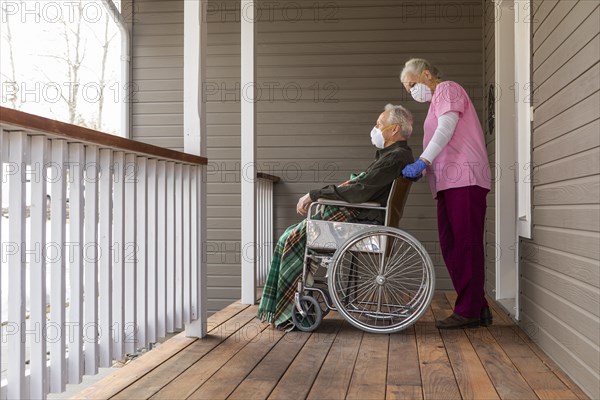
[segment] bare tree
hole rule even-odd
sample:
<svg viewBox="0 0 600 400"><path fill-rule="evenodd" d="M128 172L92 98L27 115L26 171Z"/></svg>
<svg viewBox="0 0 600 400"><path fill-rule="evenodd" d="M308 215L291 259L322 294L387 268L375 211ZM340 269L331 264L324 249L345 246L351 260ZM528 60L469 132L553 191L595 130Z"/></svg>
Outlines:
<svg viewBox="0 0 600 400"><path fill-rule="evenodd" d="M77 109L77 104L80 84L79 79L79 71L85 56L85 44L82 52L81 47L81 29L83 17L83 6L81 0L79 0L77 7L78 11L77 20L74 28L69 27L65 21L61 19L63 27L63 36L66 42L66 51L64 60L67 64L68 69L69 89L68 98L63 97L67 102L69 113L69 123L75 123L78 118ZM71 45L71 34L75 44Z"/></svg>
<svg viewBox="0 0 600 400"><path fill-rule="evenodd" d="M10 76L3 73L2 75L7 79L7 83L13 85L14 91L10 97L13 109L21 109L21 102L19 99L19 87L16 78L16 72L14 56L13 51L13 39L11 31L11 19L10 14L7 9L7 4L3 2L2 7L2 11L4 15L5 21L6 31L5 38L8 46L10 69L11 67Z"/></svg>
<svg viewBox="0 0 600 400"><path fill-rule="evenodd" d="M115 32L109 39L109 17L108 12L105 17L105 25L103 41L101 41L103 52L100 75L99 84L99 93L98 110L97 129L102 131L102 122L104 102L104 94L107 83L105 75L106 75L106 66L110 44L116 35Z"/></svg>
<svg viewBox="0 0 600 400"><path fill-rule="evenodd" d="M69 123L87 126L83 117L79 115L77 110L80 82L79 73L85 57L86 42L82 44L82 36L83 8L82 1L79 0L75 8L77 11L76 19L73 25L67 23L61 15L59 22L62 26L63 30L60 34L64 40L65 44L65 52L61 55L57 55L47 54L42 56L56 59L64 63L67 68L67 77L68 81L65 85L68 89L67 96L61 90L60 97L66 104L68 108L69 119ZM42 70L48 82L54 81Z"/></svg>

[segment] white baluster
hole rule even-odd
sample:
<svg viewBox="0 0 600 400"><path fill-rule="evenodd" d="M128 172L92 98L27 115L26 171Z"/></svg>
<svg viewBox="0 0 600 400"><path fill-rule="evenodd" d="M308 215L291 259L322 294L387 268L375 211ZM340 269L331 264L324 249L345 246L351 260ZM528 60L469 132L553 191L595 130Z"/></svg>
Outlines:
<svg viewBox="0 0 600 400"><path fill-rule="evenodd" d="M167 256L166 265L167 269L166 274L167 292L166 302L167 314L167 332L173 332L175 328L175 242L175 170L173 162L168 162L166 166L167 196L166 209L167 215L166 219L167 223L166 244L167 244L166 251Z"/></svg>
<svg viewBox="0 0 600 400"><path fill-rule="evenodd" d="M204 245L208 238L207 233L207 167L205 165L197 167L199 173L197 178L198 186L197 202L196 204L199 209L198 216L199 232L197 245L201 252L204 251ZM199 306L198 317L199 323L197 324L198 328L195 333L195 337L204 337L207 333L207 257L201 253L199 259L198 291L199 291L198 299Z"/></svg>
<svg viewBox="0 0 600 400"><path fill-rule="evenodd" d="M183 327L183 255L183 194L182 165L178 163L175 166L175 328L180 329Z"/></svg>
<svg viewBox="0 0 600 400"><path fill-rule="evenodd" d="M260 229L261 230L259 246L259 253L261 269L260 273L261 275L261 286L264 285L266 266L265 268L266 253L265 249L266 239L266 216L267 212L266 207L266 202L267 180L262 179L261 186L261 193L260 206L261 210Z"/></svg>
<svg viewBox="0 0 600 400"><path fill-rule="evenodd" d="M4 139L5 133L0 127L0 253L4 254L4 241L2 241L3 236L2 227L2 203L3 205L2 199L3 185L5 181L4 168ZM2 297L0 294L0 338L3 337L3 331L4 331L2 323L4 320L2 313ZM4 264L0 261L0 289L2 286L2 278L3 270L2 265ZM0 346L0 365L2 365L2 346ZM2 395L2 389L0 386L0 398L4 398Z"/></svg>
<svg viewBox="0 0 600 400"><path fill-rule="evenodd" d="M26 296L26 265L25 261L26 229L26 164L28 148L28 138L26 133L17 131L9 134L10 141L9 162L9 225L8 240L5 246L8 265L8 324L5 328L7 339L7 354L10 361L7 373L8 384L7 389L7 397L17 399L24 398L26 394L25 375L25 362L26 332L25 318Z"/></svg>
<svg viewBox="0 0 600 400"><path fill-rule="evenodd" d="M261 274L261 253L260 255L261 231L262 233L260 222L262 219L262 206L261 197L262 179L258 178L256 181L256 241L258 244L256 247L256 253L255 251L256 259L255 263L256 265L256 286L260 286Z"/></svg>
<svg viewBox="0 0 600 400"><path fill-rule="evenodd" d="M99 345L100 367L110 367L112 364L112 348L113 344L112 325L112 256L113 203L113 190L112 186L113 180L113 162L112 158L113 152L111 149L100 149L100 156L99 223L99 300L98 313Z"/></svg>
<svg viewBox="0 0 600 400"><path fill-rule="evenodd" d="M113 238L112 251L113 271L112 284L113 332L114 336L113 347L113 357L118 360L122 358L124 354L125 316L125 306L124 302L125 284L125 266L124 262L125 240L125 156L123 152L114 152L113 157L113 183L114 187L113 224Z"/></svg>
<svg viewBox="0 0 600 400"><path fill-rule="evenodd" d="M147 280L148 284L147 303L148 324L147 325L147 339L149 343L157 342L157 249L159 246L157 239L157 159L149 159L147 163L147 199L148 214L147 225Z"/></svg>
<svg viewBox="0 0 600 400"><path fill-rule="evenodd" d="M201 246L198 245L198 226L199 222L198 195L198 166L191 166L190 171L190 208L191 214L190 237L191 257L190 261L191 267L191 290L190 288L191 302L190 307L192 320L198 320L198 274L200 266L200 262Z"/></svg>
<svg viewBox="0 0 600 400"><path fill-rule="evenodd" d="M137 229L136 233L137 253L137 264L136 268L137 290L137 338L138 346L145 347L147 343L147 338L146 334L147 328L147 268L147 202L147 178L146 173L147 157L137 157L137 185L136 189L137 213L137 219L136 223Z"/></svg>
<svg viewBox="0 0 600 400"><path fill-rule="evenodd" d="M69 184L69 231L68 266L70 286L69 309L69 328L68 351L69 349L68 365L69 383L76 384L81 382L83 374L83 289L83 252L84 234L83 230L84 224L84 192L83 173L85 165L85 149L82 143L69 143L69 150L70 175Z"/></svg>
<svg viewBox="0 0 600 400"><path fill-rule="evenodd" d="M94 375L98 373L99 358L98 349L98 200L99 162L99 154L97 146L86 146L86 160L84 173L85 187L85 206L84 251L84 290L85 294L84 311L84 335L85 341L84 348L85 374Z"/></svg>
<svg viewBox="0 0 600 400"><path fill-rule="evenodd" d="M190 228L191 221L190 212L190 165L182 165L182 172L183 198L183 213L182 217L183 229L183 275L182 279L183 289L183 322L189 325L191 312L190 308L191 298L191 280L190 261L191 257Z"/></svg>
<svg viewBox="0 0 600 400"><path fill-rule="evenodd" d="M157 171L157 207L158 211L157 222L157 241L156 245L157 249L157 316L158 320L157 333L158 337L162 337L166 336L167 306L166 307L167 283L166 273L167 268L167 193L166 172L167 162L162 160L158 162Z"/></svg>
<svg viewBox="0 0 600 400"><path fill-rule="evenodd" d="M261 209L262 207L261 229L260 255L261 271L261 280L262 282L261 286L263 286L266 278L266 261L267 257L266 248L266 223L268 211L267 208L267 203L268 181L264 179L262 180Z"/></svg>
<svg viewBox="0 0 600 400"><path fill-rule="evenodd" d="M48 140L45 136L34 136L31 140L31 167L33 172L31 176L30 236L31 251L29 255L30 275L30 329L34 331L36 340L31 340L30 363L30 398L45 399L47 391L47 380L46 319L46 259L45 255L46 239L47 207L48 203L46 185L46 175Z"/></svg>
<svg viewBox="0 0 600 400"><path fill-rule="evenodd" d="M64 391L66 380L66 363L65 358L67 337L65 320L66 282L66 262L68 253L66 249L66 185L69 175L67 166L68 152L68 146L66 140L52 140L52 158L50 174L51 178L51 228L50 237L51 243L48 247L48 267L51 271L50 318L48 325L48 337L54 338L50 343L50 392L57 393Z"/></svg>
<svg viewBox="0 0 600 400"><path fill-rule="evenodd" d="M271 188L269 196L269 203L267 207L269 211L269 223L268 227L269 241L268 240L269 246L269 256L267 259L267 276L269 273L269 268L271 268L271 261L273 258L273 252L275 249L275 233L273 223L273 215L274 203L273 199L275 195L275 186L273 182L271 182Z"/></svg>
<svg viewBox="0 0 600 400"><path fill-rule="evenodd" d="M125 225L124 260L125 280L124 297L125 309L125 320L124 331L125 351L132 354L136 352L137 345L136 340L137 321L136 318L137 302L136 291L136 259L137 255L136 246L136 191L137 173L136 156L128 153L125 157L125 207L127 219Z"/></svg>
<svg viewBox="0 0 600 400"><path fill-rule="evenodd" d="M197 306L197 315L193 316L194 321L186 326L186 335L192 337L204 337L207 332L207 328L206 324L207 318L206 284L207 278L206 257L203 253L206 236L206 170L204 166L196 166L194 169L196 173L192 175L196 185L192 185L192 210L197 210L197 217L191 216L197 223L196 227L192 226L192 232L197 232L197 236L192 246L197 249L196 253L198 258L197 263L193 264L196 275L192 275L194 280L197 291L192 293L196 296L193 301ZM194 239L192 234L192 241Z"/></svg>

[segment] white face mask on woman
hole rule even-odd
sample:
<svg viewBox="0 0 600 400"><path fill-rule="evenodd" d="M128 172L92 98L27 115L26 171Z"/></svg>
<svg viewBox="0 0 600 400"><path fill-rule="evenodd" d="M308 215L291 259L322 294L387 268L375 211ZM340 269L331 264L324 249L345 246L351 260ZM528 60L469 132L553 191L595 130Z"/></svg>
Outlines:
<svg viewBox="0 0 600 400"><path fill-rule="evenodd" d="M418 102L430 102L433 96L433 93L429 87L423 83L416 83L410 90L412 97Z"/></svg>

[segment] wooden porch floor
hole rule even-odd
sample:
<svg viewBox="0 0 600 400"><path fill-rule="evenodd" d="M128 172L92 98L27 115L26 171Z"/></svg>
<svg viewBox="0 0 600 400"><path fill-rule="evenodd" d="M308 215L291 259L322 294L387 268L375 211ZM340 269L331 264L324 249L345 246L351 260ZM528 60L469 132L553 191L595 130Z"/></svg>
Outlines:
<svg viewBox="0 0 600 400"><path fill-rule="evenodd" d="M255 319L257 307L235 303L209 318L209 336L200 340L187 338L181 333L104 379L76 395L75 398L111 399L303 399L461 399L586 399L585 394L517 327L493 303L494 323L491 327L451 331L440 331L434 327L434 320L450 315L455 293L437 292L429 312L414 326L401 333L390 335L369 334L353 328L336 313L330 313L316 332L311 334L299 332L282 333Z"/></svg>

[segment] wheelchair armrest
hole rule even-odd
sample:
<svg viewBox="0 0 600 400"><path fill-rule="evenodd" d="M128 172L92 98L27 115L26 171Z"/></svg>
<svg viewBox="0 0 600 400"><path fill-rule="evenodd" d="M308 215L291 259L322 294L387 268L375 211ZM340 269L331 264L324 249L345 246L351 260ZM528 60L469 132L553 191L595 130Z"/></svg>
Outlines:
<svg viewBox="0 0 600 400"><path fill-rule="evenodd" d="M313 215L313 209L319 205L327 205L350 208L369 209L386 211L386 207L382 207L379 203L375 202L357 203L351 203L342 201L320 198L316 201L311 203L307 215L307 220L312 220L311 216Z"/></svg>
<svg viewBox="0 0 600 400"><path fill-rule="evenodd" d="M386 210L386 207L382 207L379 203L375 202L355 203L351 203L342 201L334 200L320 198L315 202L311 204L316 204L329 205L343 207L354 208L369 209L382 210Z"/></svg>

